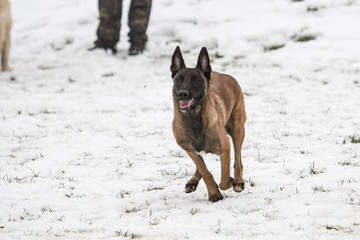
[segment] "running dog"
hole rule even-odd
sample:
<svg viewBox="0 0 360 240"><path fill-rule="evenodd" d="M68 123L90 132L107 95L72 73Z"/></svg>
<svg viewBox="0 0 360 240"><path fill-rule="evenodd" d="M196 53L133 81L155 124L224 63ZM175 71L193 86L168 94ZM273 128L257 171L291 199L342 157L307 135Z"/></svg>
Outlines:
<svg viewBox="0 0 360 240"><path fill-rule="evenodd" d="M209 201L214 202L224 199L212 175L207 168L201 155L204 153L212 153L220 156L221 164L221 180L219 185L221 190L226 190L232 187L235 192L240 192L244 189L243 168L241 157L241 150L245 134L245 128L246 114L245 110L243 93L237 81L231 76L213 71L210 65L210 60L206 47L202 48L198 57L196 68L187 68L183 59L180 48L178 46L173 54L170 68L173 80L173 87L174 117L172 125L174 136L178 145L185 150L196 165L196 169L195 173L185 186L185 192L188 193L195 191L201 178L203 178L207 187ZM232 138L235 153L234 174L234 178L230 177L230 142L228 135Z"/></svg>

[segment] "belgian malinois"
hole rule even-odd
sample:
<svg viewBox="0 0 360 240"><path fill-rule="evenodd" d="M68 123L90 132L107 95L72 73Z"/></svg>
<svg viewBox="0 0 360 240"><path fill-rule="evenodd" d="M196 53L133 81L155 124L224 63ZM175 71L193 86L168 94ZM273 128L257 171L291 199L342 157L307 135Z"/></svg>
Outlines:
<svg viewBox="0 0 360 240"><path fill-rule="evenodd" d="M11 70L9 66L8 61L10 49L10 34L12 23L10 8L10 4L8 0L0 0L0 44L1 66L1 70L4 71L9 71Z"/></svg>
<svg viewBox="0 0 360 240"><path fill-rule="evenodd" d="M184 61L179 47L177 47L172 57L172 62L170 68L173 80L173 94L174 108L173 131L177 144L184 149L196 165L196 170L194 176L189 180L185 186L185 192L188 193L195 191L201 178L203 178L207 187L208 193L209 201L214 202L224 199L212 175L208 170L201 155L203 153L212 153L220 156L221 164L221 174L220 189L226 190L233 186L233 191L240 192L244 189L243 168L241 157L241 150L245 134L245 130L244 126L246 119L246 115L242 91L237 81L231 76L212 71L209 57L206 47L202 48L195 68L187 68ZM233 142L235 155L234 172L234 179L230 177L230 141L227 135L231 136Z"/></svg>

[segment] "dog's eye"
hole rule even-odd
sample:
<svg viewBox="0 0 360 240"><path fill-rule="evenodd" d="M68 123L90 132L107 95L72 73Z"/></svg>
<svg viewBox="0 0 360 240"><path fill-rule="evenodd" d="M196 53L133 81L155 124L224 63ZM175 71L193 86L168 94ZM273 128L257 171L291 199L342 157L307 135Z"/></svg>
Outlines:
<svg viewBox="0 0 360 240"><path fill-rule="evenodd" d="M192 80L194 84L199 84L200 82L201 81L197 78L195 78Z"/></svg>
<svg viewBox="0 0 360 240"><path fill-rule="evenodd" d="M176 80L176 85L180 86L182 84L183 80L183 78L179 78L177 79Z"/></svg>

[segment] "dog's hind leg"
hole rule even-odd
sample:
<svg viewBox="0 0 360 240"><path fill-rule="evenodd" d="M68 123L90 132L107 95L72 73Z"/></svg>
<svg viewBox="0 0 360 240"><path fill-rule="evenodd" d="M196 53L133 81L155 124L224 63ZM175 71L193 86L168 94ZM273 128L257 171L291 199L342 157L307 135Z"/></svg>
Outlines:
<svg viewBox="0 0 360 240"><path fill-rule="evenodd" d="M230 177L230 143L229 139L225 133L223 136L223 144L224 146L223 151L220 155L221 165L221 181L219 185L221 190L226 190L233 186L232 183L233 179L231 178Z"/></svg>
<svg viewBox="0 0 360 240"><path fill-rule="evenodd" d="M187 183L185 186L185 193L190 193L195 191L198 185L198 184L202 177L200 172L197 167L196 170L193 176Z"/></svg>
<svg viewBox="0 0 360 240"><path fill-rule="evenodd" d="M241 155L241 149L243 142L245 133L244 126L239 126L239 129L235 129L233 130L237 132L235 133L234 133L232 138L233 140L235 156L234 171L234 177L235 179L233 183L233 190L236 192L240 192L244 190L245 183L243 177L243 167Z"/></svg>
<svg viewBox="0 0 360 240"><path fill-rule="evenodd" d="M191 152L187 152L187 153L194 162L199 172L203 178L206 185L207 186L209 201L214 202L216 202L223 199L223 197L220 192L216 183L212 175L208 170L201 156Z"/></svg>
<svg viewBox="0 0 360 240"><path fill-rule="evenodd" d="M245 129L244 127L246 119L246 115L244 107L243 101L239 101L232 114L227 125L228 132L231 137L233 142L235 155L234 170L234 175L233 190L236 192L240 192L244 190L245 184L243 177L243 167L241 155L241 150L243 142L245 135Z"/></svg>

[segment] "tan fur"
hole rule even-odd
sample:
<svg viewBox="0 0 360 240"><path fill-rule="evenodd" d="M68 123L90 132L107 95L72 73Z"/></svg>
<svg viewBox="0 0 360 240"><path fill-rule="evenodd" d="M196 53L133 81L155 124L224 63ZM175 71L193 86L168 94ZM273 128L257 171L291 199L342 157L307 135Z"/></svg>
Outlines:
<svg viewBox="0 0 360 240"><path fill-rule="evenodd" d="M10 34L12 23L10 8L10 4L8 0L0 0L0 47L1 63L2 71L9 71L11 70L8 63L11 42L10 41Z"/></svg>
<svg viewBox="0 0 360 240"><path fill-rule="evenodd" d="M246 116L244 102L244 98L240 86L234 78L228 75L219 73L212 71L209 83L209 88L207 89L206 98L201 110L197 109L197 111L201 111L201 125L205 127L203 139L202 151L213 153L220 156L221 164L221 178L220 187L223 191L232 187L237 192L242 191L244 186L243 171L243 167L241 159L241 149L245 133L244 125L246 120ZM173 132L177 143L185 150L196 165L196 170L194 176L188 181L185 191L190 192L195 191L197 185L201 178L203 178L207 187L210 201L215 202L223 198L212 175L207 168L201 155L195 151L192 141L193 135L189 134L189 123L185 122L185 117L179 108L179 104L174 95L174 109ZM230 178L230 141L227 134L231 136L233 141L235 154L234 175L234 180ZM203 81L207 81L204 77Z"/></svg>

